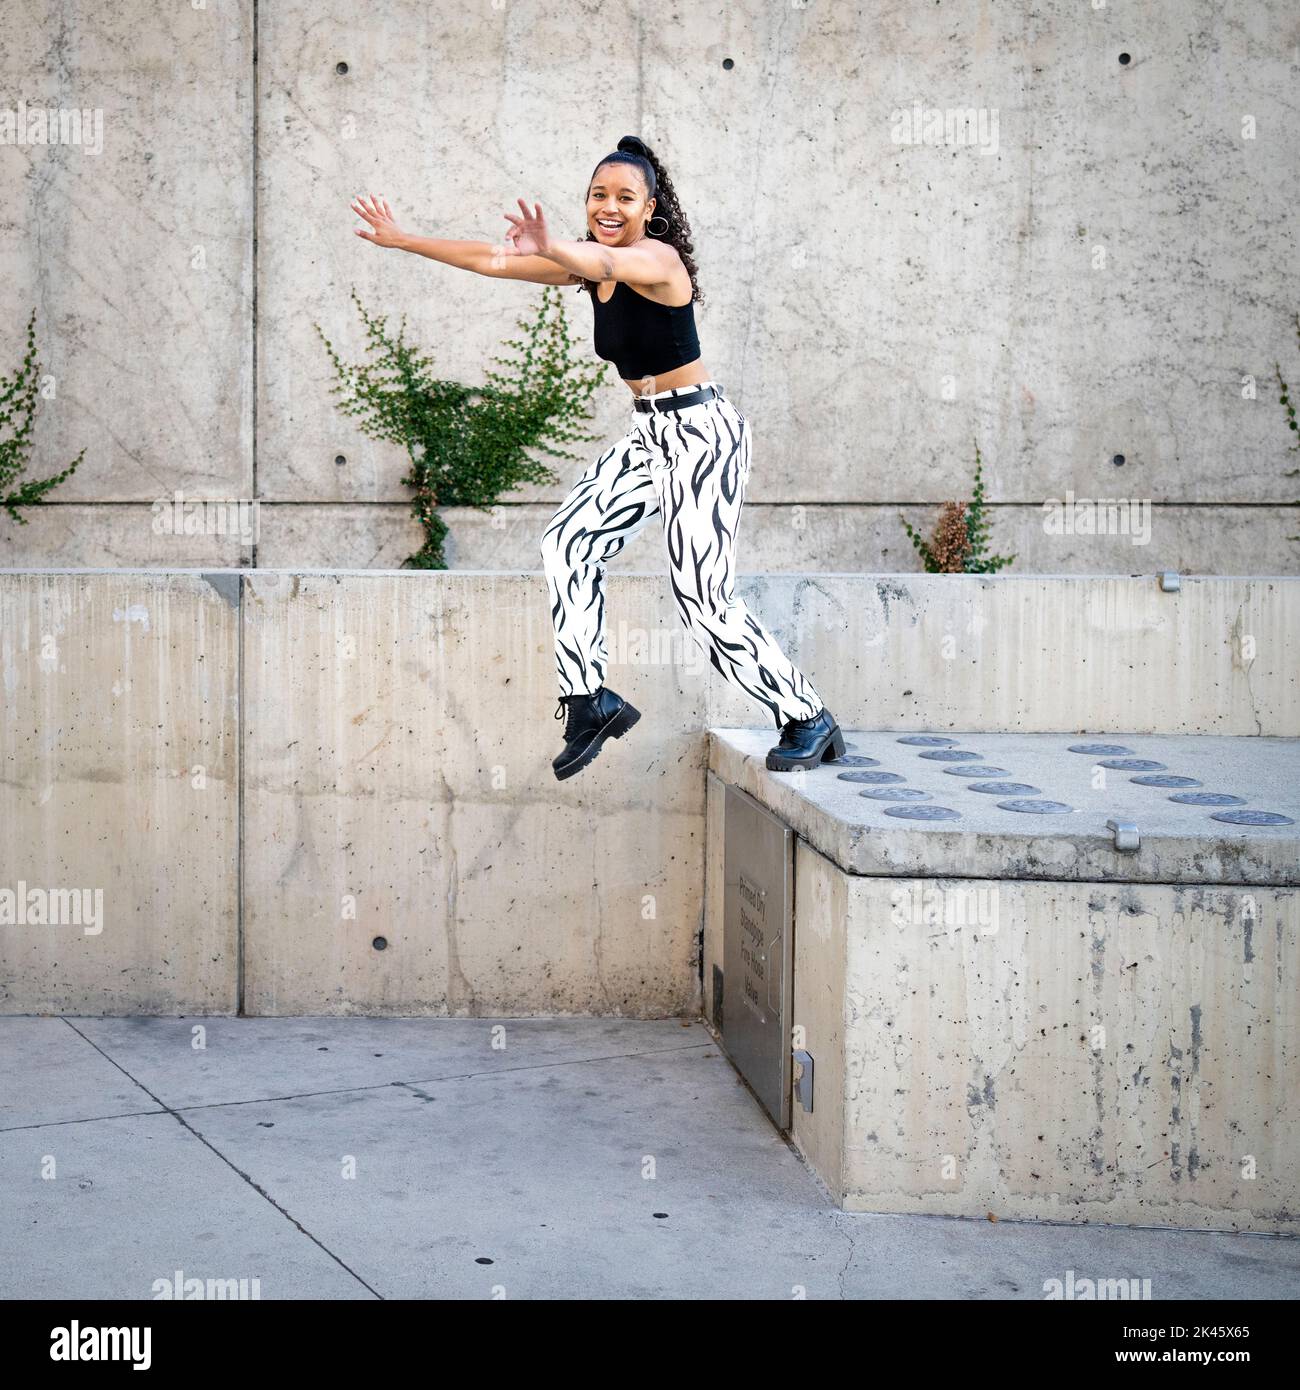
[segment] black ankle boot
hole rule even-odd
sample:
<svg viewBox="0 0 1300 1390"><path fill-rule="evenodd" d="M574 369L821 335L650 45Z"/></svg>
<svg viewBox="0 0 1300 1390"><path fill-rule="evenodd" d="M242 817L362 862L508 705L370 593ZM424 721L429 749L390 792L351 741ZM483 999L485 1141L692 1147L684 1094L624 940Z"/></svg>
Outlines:
<svg viewBox="0 0 1300 1390"><path fill-rule="evenodd" d="M605 739L609 737L621 737L640 719L640 713L620 696L605 686L596 693L561 696L555 718L562 718L567 703L567 718L564 731L565 747L553 761L553 768L557 779L563 780L577 774L597 756Z"/></svg>
<svg viewBox="0 0 1300 1390"><path fill-rule="evenodd" d="M783 727L778 745L769 751L766 760L766 767L771 770L813 769L823 762L829 762L845 755L845 742L834 718L824 706L818 714L807 719L788 721Z"/></svg>

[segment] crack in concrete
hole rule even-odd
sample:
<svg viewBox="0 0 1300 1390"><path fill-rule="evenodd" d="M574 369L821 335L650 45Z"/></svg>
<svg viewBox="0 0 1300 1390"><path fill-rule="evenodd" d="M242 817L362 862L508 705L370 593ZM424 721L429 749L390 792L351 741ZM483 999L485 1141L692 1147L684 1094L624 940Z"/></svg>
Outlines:
<svg viewBox="0 0 1300 1390"><path fill-rule="evenodd" d="M380 1293L307 1228L247 1173L237 1167L234 1162L181 1116L179 1112L171 1108L71 1022L65 1018L63 1022L162 1108L160 1112L170 1116L225 1164L287 1220L342 1269L378 1299L383 1300L385 1296Z"/></svg>
<svg viewBox="0 0 1300 1390"><path fill-rule="evenodd" d="M412 1080L395 1080L371 1084L183 1106L169 1106L125 1070L87 1036L74 1027L74 1031L116 1066L157 1103L159 1109L40 1122L32 1124L0 1127L0 1134L147 1115L188 1113L203 1110L274 1103L327 1096L386 1090L392 1087L409 1088L568 1066L664 1055L720 1045L711 1037L704 1042L663 1048L651 1048L622 1053L571 1057L554 1061L478 1071L450 1073ZM63 1022L73 1025L65 1018Z"/></svg>

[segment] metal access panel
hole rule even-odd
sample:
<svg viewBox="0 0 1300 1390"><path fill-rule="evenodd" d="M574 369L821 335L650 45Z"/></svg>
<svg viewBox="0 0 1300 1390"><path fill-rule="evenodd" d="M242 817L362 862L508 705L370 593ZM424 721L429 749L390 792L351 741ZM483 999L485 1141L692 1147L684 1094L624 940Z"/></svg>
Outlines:
<svg viewBox="0 0 1300 1390"><path fill-rule="evenodd" d="M725 800L723 1046L780 1129L790 1127L792 970L794 832L746 793L728 783Z"/></svg>

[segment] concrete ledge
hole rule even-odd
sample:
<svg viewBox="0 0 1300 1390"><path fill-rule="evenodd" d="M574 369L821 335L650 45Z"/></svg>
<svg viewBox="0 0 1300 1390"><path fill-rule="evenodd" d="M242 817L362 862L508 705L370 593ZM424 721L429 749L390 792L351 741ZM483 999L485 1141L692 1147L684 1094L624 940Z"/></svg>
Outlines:
<svg viewBox="0 0 1300 1390"><path fill-rule="evenodd" d="M826 574L748 576L736 590L810 676L845 726L947 731L1031 732L1131 730L1135 733L1241 734L1285 737L1300 734L1300 674L1292 657L1300 636L1300 577L1184 577L1179 592L1163 592L1155 576ZM715 676L684 637L661 573L613 575L607 614L612 679L630 680L621 668L676 668L674 684L708 705L695 729L755 726L755 705ZM347 582L347 602L373 602L393 583L463 595L519 593L546 612L544 577L539 573L325 569L257 570L258 575L336 575ZM555 686L549 638L522 652L512 631L500 633L502 655L527 664L527 680L537 680L540 703ZM95 574L217 572L213 570L0 570L0 591L29 574L63 574L73 589ZM487 611L472 613L482 632L496 633L497 619Z"/></svg>
<svg viewBox="0 0 1300 1390"><path fill-rule="evenodd" d="M848 874L886 876L963 876L997 878L1270 885L1300 885L1300 739L1106 735L1105 743L1130 748L1137 759L1195 779L1201 786L1187 789L1146 786L1133 781L1142 771L1104 768L1100 758L1068 751L1069 745L1089 745L1098 739L1072 734L949 734L953 751L971 753L963 762L933 761L926 753L950 751L903 744L898 732L845 730L851 753L879 764L863 773L903 779L899 784L925 794L919 805L956 810L959 819L921 822L894 818L901 803L867 798L865 785L840 776L856 771L832 762L810 772L773 774L764 767L772 736L751 730L713 729L708 764L717 777L754 795ZM1169 798L1184 791L1235 794L1250 808L1285 815L1291 824L1239 826L1213 820L1220 807L1179 804ZM1138 848L1130 853L1117 849L1110 819L1131 823L1138 831ZM1015 799L1069 806L1061 813L1035 814L1001 808ZM977 789L987 783L1015 782L1036 788L1028 793L986 794ZM1005 777L976 779L959 771L967 765L1002 769Z"/></svg>
<svg viewBox="0 0 1300 1390"><path fill-rule="evenodd" d="M108 920L101 934L0 926L0 1007L9 1012L162 1013L183 1012L680 1015L700 1009L699 940L704 869L706 729L754 724L755 707L717 676L685 637L662 575L611 575L608 593L609 682L644 712L636 731L571 783L556 784L548 766L558 746L550 615L541 574L293 571L0 570L0 890L102 888ZM1187 579L1177 594L1141 577L751 576L737 587L846 724L991 732L1123 728L1139 733L1294 735L1300 722L1294 652L1300 579ZM1269 879L1260 837L1236 877ZM977 845L966 872L994 875L995 843ZM1043 857L1043 871L1065 873L1062 853ZM752 731L751 754L773 739Z"/></svg>
<svg viewBox="0 0 1300 1390"><path fill-rule="evenodd" d="M819 1110L810 1115L796 1108L791 1136L847 1209L1284 1232L1300 1232L1300 1130L1293 1098L1300 1083L1297 1025L1300 896L1292 890L1254 889L1248 910L1238 892L1177 886L927 879L906 882L846 876L801 842L797 851L795 1016L818 1063ZM992 931L968 918L951 925L943 917L971 897L994 910Z"/></svg>
<svg viewBox="0 0 1300 1390"><path fill-rule="evenodd" d="M1211 821L1208 808L1167 803L1168 790L1131 784L1135 772L1111 770L1106 790L1091 785L1096 758L1061 751L1077 736L984 735L959 741L1078 808L1067 815L1033 816L1007 811L891 732L845 730L858 755L905 775L904 784L961 811L962 821L908 824L826 765L808 774L771 774L761 764L769 739L746 730L711 732L705 978L722 968L722 907L733 872L723 861L727 784L739 786L795 830L791 1035L813 1060L813 1110L793 1108L790 1136L845 1209L1300 1233L1300 1113L1291 1100L1300 1087L1300 865L1296 826L1240 826ZM1300 739L1116 738L1224 791L1254 792L1248 803L1300 819ZM1106 814L1132 815L1143 828L1140 851L1123 855L1107 845ZM1048 833L1038 827L1048 821L1074 823Z"/></svg>

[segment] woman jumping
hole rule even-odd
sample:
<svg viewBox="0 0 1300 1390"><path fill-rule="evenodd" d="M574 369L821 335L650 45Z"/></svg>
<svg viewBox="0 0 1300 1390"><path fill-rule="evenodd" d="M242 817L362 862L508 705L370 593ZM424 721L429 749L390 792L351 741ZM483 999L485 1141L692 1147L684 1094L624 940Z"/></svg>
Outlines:
<svg viewBox="0 0 1300 1390"><path fill-rule="evenodd" d="M552 763L557 779L572 777L596 758L606 737L621 737L641 715L604 683L607 657L604 629L605 566L656 513L662 516L673 595L684 626L720 674L766 708L781 736L765 760L769 770L812 768L843 756L846 748L838 725L810 683L733 592L736 534L750 470L750 424L703 368L692 305L700 297L690 229L662 163L639 138L626 135L594 169L586 197L587 238L580 242L551 239L540 205L519 200L503 245L420 237L402 232L383 198L357 199L351 208L370 225L356 234L380 246L401 248L485 276L582 287L593 301L595 353L613 363L634 397L628 432L588 467L547 525L540 543L551 604L562 717L567 703L563 750Z"/></svg>

